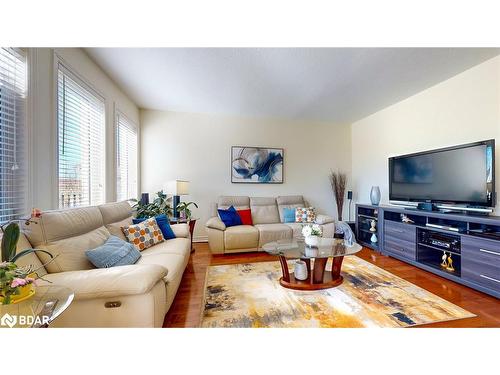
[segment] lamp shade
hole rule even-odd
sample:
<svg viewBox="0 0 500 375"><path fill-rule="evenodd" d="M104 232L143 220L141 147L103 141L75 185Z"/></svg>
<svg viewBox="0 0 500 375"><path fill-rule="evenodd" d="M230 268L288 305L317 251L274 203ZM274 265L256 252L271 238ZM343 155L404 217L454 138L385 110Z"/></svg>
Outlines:
<svg viewBox="0 0 500 375"><path fill-rule="evenodd" d="M179 195L188 195L189 193L189 181L179 180L174 180L166 183L165 188L165 193L168 194L181 196Z"/></svg>

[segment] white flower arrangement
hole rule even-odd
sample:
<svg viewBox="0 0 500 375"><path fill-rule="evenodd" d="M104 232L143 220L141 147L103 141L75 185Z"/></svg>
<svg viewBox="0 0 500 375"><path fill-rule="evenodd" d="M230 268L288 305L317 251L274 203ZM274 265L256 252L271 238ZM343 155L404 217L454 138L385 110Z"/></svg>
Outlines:
<svg viewBox="0 0 500 375"><path fill-rule="evenodd" d="M313 225L307 224L309 225L304 225L302 229L302 234L304 237L315 236L322 236L322 230L319 224L311 224Z"/></svg>

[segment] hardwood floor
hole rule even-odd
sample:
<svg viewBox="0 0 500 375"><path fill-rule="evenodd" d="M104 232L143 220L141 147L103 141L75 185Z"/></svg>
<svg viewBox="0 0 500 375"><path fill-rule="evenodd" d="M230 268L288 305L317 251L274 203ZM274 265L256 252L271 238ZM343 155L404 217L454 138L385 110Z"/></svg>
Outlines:
<svg viewBox="0 0 500 375"><path fill-rule="evenodd" d="M382 255L365 247L357 256L380 267L453 303L477 315L476 317L446 322L435 323L421 326L419 327L500 327L500 300L417 268L395 259ZM197 327L200 322L203 292L207 267L211 265L231 264L248 262L269 261L277 261L276 257L261 253L247 253L227 255L211 255L207 243L194 243L195 250L186 269L174 302L164 320L164 327Z"/></svg>

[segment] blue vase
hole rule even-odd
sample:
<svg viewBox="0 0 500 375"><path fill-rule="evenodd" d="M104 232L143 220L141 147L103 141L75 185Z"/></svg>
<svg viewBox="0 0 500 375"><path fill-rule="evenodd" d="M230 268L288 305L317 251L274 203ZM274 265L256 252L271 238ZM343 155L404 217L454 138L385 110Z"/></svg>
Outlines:
<svg viewBox="0 0 500 375"><path fill-rule="evenodd" d="M380 190L378 186L374 186L371 188L370 197L370 198L372 205L379 205L381 197L381 195Z"/></svg>

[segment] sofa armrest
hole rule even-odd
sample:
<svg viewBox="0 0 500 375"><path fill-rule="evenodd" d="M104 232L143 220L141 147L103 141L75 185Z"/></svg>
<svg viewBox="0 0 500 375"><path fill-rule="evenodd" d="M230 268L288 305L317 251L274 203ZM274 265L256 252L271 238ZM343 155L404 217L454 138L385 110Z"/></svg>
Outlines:
<svg viewBox="0 0 500 375"><path fill-rule="evenodd" d="M226 226L222 220L218 217L213 217L209 219L206 224L206 227L223 231L226 229Z"/></svg>
<svg viewBox="0 0 500 375"><path fill-rule="evenodd" d="M185 223L180 223L182 224L175 224L171 225L171 227L177 239L178 238L190 238L190 236L189 225Z"/></svg>
<svg viewBox="0 0 500 375"><path fill-rule="evenodd" d="M73 291L75 295L75 300L85 300L97 298L102 298L115 297L129 295L138 295L146 293L160 280L167 275L168 271L165 267L158 265L128 265L108 268L74 271L47 274L39 281L38 285L48 285L53 284L67 287Z"/></svg>
<svg viewBox="0 0 500 375"><path fill-rule="evenodd" d="M316 223L321 225L329 223L333 223L335 221L333 217L326 215L320 214L316 216L316 220L315 221Z"/></svg>

